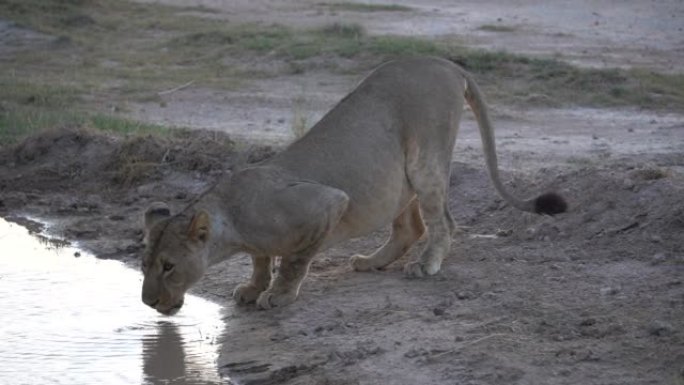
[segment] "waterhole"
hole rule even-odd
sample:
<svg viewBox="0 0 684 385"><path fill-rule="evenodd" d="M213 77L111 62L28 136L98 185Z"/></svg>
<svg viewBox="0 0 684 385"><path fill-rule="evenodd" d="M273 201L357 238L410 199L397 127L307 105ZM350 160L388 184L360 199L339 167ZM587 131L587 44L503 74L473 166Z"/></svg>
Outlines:
<svg viewBox="0 0 684 385"><path fill-rule="evenodd" d="M140 298L141 274L116 261L101 260L72 247L57 247L53 244L40 241L23 228L0 218L0 384L209 384L230 383L229 379L220 377L217 370L218 340L223 328L218 305L196 297L187 296L184 308L174 317L163 316L142 304Z"/></svg>

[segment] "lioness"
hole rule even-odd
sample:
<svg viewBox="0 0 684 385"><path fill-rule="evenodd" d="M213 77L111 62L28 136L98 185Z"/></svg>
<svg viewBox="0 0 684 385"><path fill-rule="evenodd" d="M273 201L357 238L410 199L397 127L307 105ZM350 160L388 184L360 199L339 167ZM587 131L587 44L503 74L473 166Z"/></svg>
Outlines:
<svg viewBox="0 0 684 385"><path fill-rule="evenodd" d="M254 264L250 280L236 287L232 295L239 304L255 302L259 308L266 309L290 304L296 299L313 257L319 252L341 241L360 236L392 223L391 235L384 245L369 256L353 255L350 263L357 272L383 268L404 255L427 229L427 244L419 259L405 264L404 271L408 277L423 277L437 273L450 248L454 224L447 207L447 191L452 153L465 98L477 118L489 172L495 188L508 203L521 210L551 215L565 211L567 205L560 196L550 193L528 200L519 200L506 191L499 178L493 132L479 88L465 71L450 61L432 57L419 57L389 62L378 68L319 121L307 134L267 161L241 170L219 180L216 185L179 213L173 215L165 204L155 203L144 214L145 251L142 264L143 276L142 301L163 314L174 314L183 305L184 293L202 277L207 267L239 252L249 253ZM272 278L273 263L276 256L281 256L280 265Z"/></svg>

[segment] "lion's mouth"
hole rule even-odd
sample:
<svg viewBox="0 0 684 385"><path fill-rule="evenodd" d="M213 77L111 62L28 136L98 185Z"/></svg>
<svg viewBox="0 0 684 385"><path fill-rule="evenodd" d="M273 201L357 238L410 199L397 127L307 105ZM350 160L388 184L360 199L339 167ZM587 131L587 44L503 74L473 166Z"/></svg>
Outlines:
<svg viewBox="0 0 684 385"><path fill-rule="evenodd" d="M170 307L165 307L157 306L156 309L158 312L164 315L171 316L176 314L182 307L184 302L180 302L180 303Z"/></svg>

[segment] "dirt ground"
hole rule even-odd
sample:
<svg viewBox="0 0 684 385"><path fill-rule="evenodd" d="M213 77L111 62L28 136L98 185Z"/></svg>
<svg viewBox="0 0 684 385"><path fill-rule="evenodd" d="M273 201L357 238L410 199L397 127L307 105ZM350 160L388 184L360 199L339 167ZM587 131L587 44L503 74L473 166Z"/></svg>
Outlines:
<svg viewBox="0 0 684 385"><path fill-rule="evenodd" d="M386 230L342 244L319 255L296 303L286 308L267 311L236 307L229 297L233 287L249 277L250 261L243 255L214 267L194 292L224 305L226 329L218 362L220 374L239 384L667 384L684 385L684 117L678 113L620 109L517 109L494 105L498 149L505 178L521 197L553 188L569 200L570 212L553 218L523 214L505 205L493 189L485 171L476 127L468 111L455 150L449 199L450 210L462 229L439 275L425 280L406 280L401 271L404 259L377 273L355 273L348 265L349 255L371 252L385 240ZM290 139L294 106L313 123L364 75L318 72L285 74L255 81L245 90L221 91L189 87L166 96L164 109L157 102L131 104L130 116L147 121L221 131L197 130L166 138L109 136L82 129L59 129L34 136L17 145L0 149L0 215L37 228L36 218L49 223L55 235L78 243L103 258L116 258L137 266L141 243L140 217L150 201L163 200L180 209L224 171L266 158ZM684 9L680 1L577 2L495 1L396 1L413 8L411 12L314 12L307 1L199 1L213 17L301 25L353 19L371 32L429 36L456 34L470 45L559 58L588 66L636 66L674 72L684 72ZM509 26L504 33L480 28L488 24ZM420 245L406 257L416 258Z"/></svg>

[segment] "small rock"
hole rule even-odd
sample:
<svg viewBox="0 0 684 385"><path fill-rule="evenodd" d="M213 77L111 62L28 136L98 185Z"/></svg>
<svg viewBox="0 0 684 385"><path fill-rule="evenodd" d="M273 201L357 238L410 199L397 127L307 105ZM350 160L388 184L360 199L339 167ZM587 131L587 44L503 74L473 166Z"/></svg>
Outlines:
<svg viewBox="0 0 684 385"><path fill-rule="evenodd" d="M670 334L673 330L673 326L668 323L661 321L656 320L651 323L647 328L650 335L655 336L664 336Z"/></svg>
<svg viewBox="0 0 684 385"><path fill-rule="evenodd" d="M583 362L596 362L601 360L601 359L597 354L590 350L587 350L587 351L578 356L578 361Z"/></svg>
<svg viewBox="0 0 684 385"><path fill-rule="evenodd" d="M77 239L83 239L90 240L95 239L98 237L98 233L96 230L86 229L78 229L70 228L72 229L67 229L67 234Z"/></svg>
<svg viewBox="0 0 684 385"><path fill-rule="evenodd" d="M128 253L133 253L137 251L142 250L144 247L144 245L140 243L134 243L127 245L124 250Z"/></svg>
<svg viewBox="0 0 684 385"><path fill-rule="evenodd" d="M603 287L605 288L601 288L600 291L601 295L606 296L611 295L616 295L619 291L619 289L612 287Z"/></svg>
<svg viewBox="0 0 684 385"><path fill-rule="evenodd" d="M495 234L499 237L505 237L510 236L513 232L513 230L511 229L503 230L505 229L498 229Z"/></svg>
<svg viewBox="0 0 684 385"><path fill-rule="evenodd" d="M423 348L413 348L404 353L404 357L411 359L411 358L415 358L420 356L424 356L429 354L429 352Z"/></svg>
<svg viewBox="0 0 684 385"><path fill-rule="evenodd" d="M439 307L433 309L433 312L435 316L441 316L445 314L446 312L447 311L443 308Z"/></svg>
<svg viewBox="0 0 684 385"><path fill-rule="evenodd" d="M657 253L651 257L651 265L657 265L662 263L666 261L667 259L666 255L663 253Z"/></svg>
<svg viewBox="0 0 684 385"><path fill-rule="evenodd" d="M580 322L580 326L584 326L583 327L595 325L597 321L593 318L586 318Z"/></svg>
<svg viewBox="0 0 684 385"><path fill-rule="evenodd" d="M651 235L650 240L651 242L656 243L661 243L663 240L661 236L657 235Z"/></svg>
<svg viewBox="0 0 684 385"><path fill-rule="evenodd" d="M456 296L460 300L465 300L470 298L468 297L470 297L468 293L463 291L459 291Z"/></svg>
<svg viewBox="0 0 684 385"><path fill-rule="evenodd" d="M272 335L271 335L269 339L272 341L276 342L286 340L290 338L289 336L284 333L280 332L277 332Z"/></svg>
<svg viewBox="0 0 684 385"><path fill-rule="evenodd" d="M79 252L74 252L74 257L78 258L81 257L81 253Z"/></svg>

